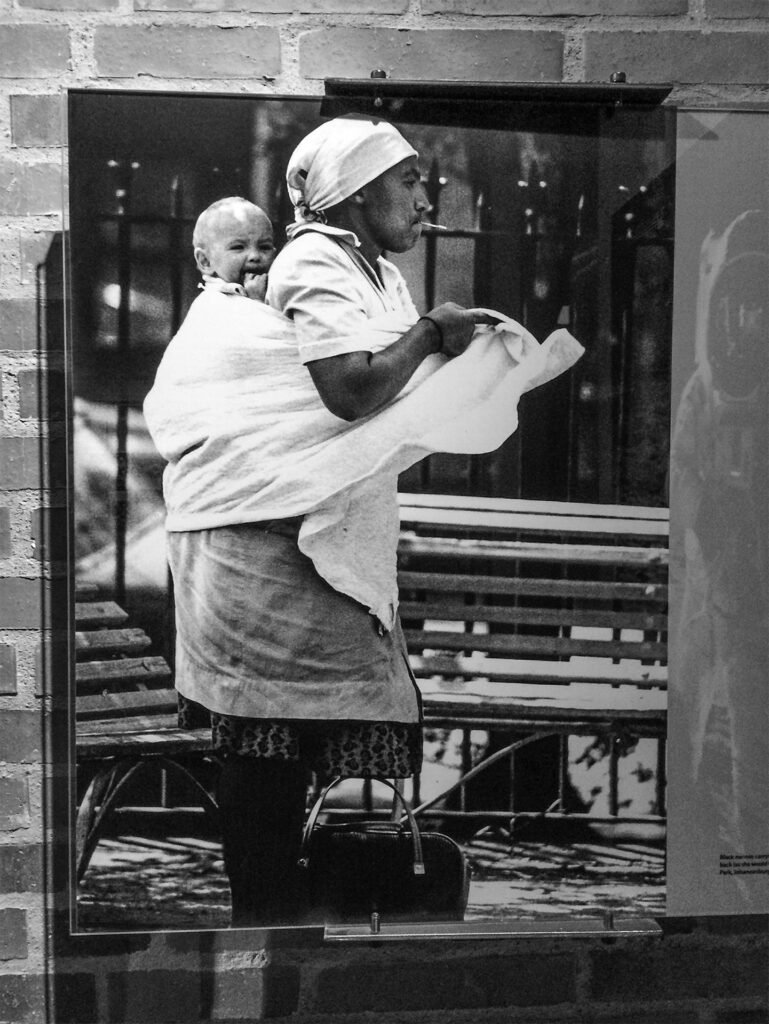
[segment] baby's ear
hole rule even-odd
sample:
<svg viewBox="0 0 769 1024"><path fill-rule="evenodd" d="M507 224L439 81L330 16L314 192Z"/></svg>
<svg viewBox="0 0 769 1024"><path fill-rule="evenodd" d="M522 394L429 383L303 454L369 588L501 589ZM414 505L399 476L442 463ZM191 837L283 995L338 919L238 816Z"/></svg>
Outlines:
<svg viewBox="0 0 769 1024"><path fill-rule="evenodd" d="M198 268L201 273L208 273L210 270L210 262L205 250L200 247L196 247L194 250L194 257Z"/></svg>

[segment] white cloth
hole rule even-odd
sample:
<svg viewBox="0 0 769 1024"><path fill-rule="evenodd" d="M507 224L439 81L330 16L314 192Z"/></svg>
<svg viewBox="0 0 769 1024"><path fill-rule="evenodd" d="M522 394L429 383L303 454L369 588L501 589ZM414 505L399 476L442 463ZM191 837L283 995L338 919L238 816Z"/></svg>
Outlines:
<svg viewBox="0 0 769 1024"><path fill-rule="evenodd" d="M526 329L507 319L496 328L479 326L467 351L453 360L430 355L395 401L377 413L348 424L323 408L308 372L299 361L294 323L262 303L208 289L197 298L165 354L143 408L151 435L167 464L164 480L168 530L179 531L301 515L305 516L297 543L332 587L364 604L388 630L392 628L397 608L396 551L398 530L397 475L424 456L437 451L471 453L495 450L517 427L517 402L523 392L550 379L572 365L584 350L566 331L556 331L540 346ZM379 351L407 331L409 321L389 311L370 321L358 348Z"/></svg>
<svg viewBox="0 0 769 1024"><path fill-rule="evenodd" d="M300 223L316 219L317 214L334 206L355 193L360 188L403 160L418 154L394 126L384 121L352 115L325 122L312 131L299 143L289 160L286 175L289 195L294 206L296 221ZM294 230L291 226L288 230L290 238Z"/></svg>

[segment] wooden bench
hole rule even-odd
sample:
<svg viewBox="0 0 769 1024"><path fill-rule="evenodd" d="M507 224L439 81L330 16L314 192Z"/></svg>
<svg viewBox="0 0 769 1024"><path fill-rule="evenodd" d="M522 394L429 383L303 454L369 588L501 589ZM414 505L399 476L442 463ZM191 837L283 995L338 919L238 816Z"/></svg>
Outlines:
<svg viewBox="0 0 769 1024"><path fill-rule="evenodd" d="M412 666L422 691L427 725L464 730L461 793L469 780L485 766L473 767L469 752L470 729L509 733L508 754L543 736L561 736L562 777L567 735L605 736L610 754L609 820L616 818L620 805L618 764L621 741L645 736L656 738L656 803L660 818L664 815L668 521L667 509L405 494L401 496L401 539L399 557L402 619ZM557 804L550 816L562 815L563 776ZM436 799L421 807L426 813Z"/></svg>
<svg viewBox="0 0 769 1024"><path fill-rule="evenodd" d="M474 728L509 732L513 748L546 735L595 734L652 736L658 738L658 805L664 807L664 759L666 666L667 510L431 495L401 495L402 530L399 551L402 618L412 667L423 694L426 725L464 730L463 781L477 771L469 755L469 734ZM196 787L205 810L216 813L210 796L188 767L210 755L210 729L182 730L177 726L177 702L169 666L161 656L148 654L150 640L113 601L102 601L94 591L81 587L76 595L76 747L81 790L77 820L78 878L82 877L106 821L132 778L145 768L162 767L185 776ZM612 758L612 812L618 807L617 762Z"/></svg>
<svg viewBox="0 0 769 1024"><path fill-rule="evenodd" d="M189 760L199 760L211 753L210 729L182 730L177 725L177 700L170 669L164 657L147 653L152 643L143 630L129 625L127 613L112 600L101 600L93 587L76 587L75 620L76 746L79 794L76 827L77 851L77 877L80 881L106 823L132 779L146 768L161 768L184 777L193 786L206 812L217 812L211 797L189 768Z"/></svg>

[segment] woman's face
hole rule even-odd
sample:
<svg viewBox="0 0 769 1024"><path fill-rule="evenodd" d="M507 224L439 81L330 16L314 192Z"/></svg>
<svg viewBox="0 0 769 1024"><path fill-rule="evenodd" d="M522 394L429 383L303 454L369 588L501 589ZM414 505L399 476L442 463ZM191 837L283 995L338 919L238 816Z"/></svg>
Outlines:
<svg viewBox="0 0 769 1024"><path fill-rule="evenodd" d="M362 210L364 225L372 241L380 251L400 253L411 249L420 238L422 217L430 207L421 179L417 158L412 156L400 162L363 187L360 192L363 198Z"/></svg>

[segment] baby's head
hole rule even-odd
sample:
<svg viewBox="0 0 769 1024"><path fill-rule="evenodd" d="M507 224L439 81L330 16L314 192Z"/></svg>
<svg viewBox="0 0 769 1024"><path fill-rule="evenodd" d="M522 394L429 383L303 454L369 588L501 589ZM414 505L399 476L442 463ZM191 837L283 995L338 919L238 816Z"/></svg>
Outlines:
<svg viewBox="0 0 769 1024"><path fill-rule="evenodd" d="M268 217L258 206L240 197L228 197L212 203L198 218L193 233L193 246L196 263L202 274L245 286L252 282L254 277L266 274L275 257L275 250L272 226Z"/></svg>

